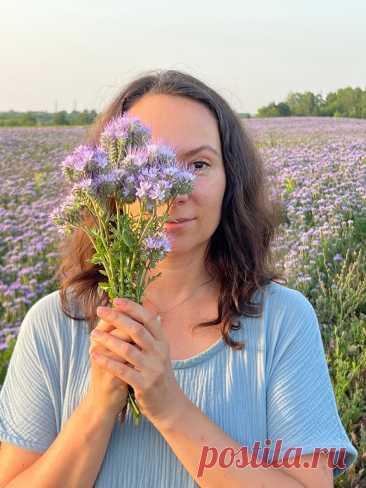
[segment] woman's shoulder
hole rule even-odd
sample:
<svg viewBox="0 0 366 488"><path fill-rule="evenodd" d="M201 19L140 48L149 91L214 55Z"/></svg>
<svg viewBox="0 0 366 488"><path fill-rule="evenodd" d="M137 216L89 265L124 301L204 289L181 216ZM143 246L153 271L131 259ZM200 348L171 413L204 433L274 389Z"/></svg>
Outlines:
<svg viewBox="0 0 366 488"><path fill-rule="evenodd" d="M26 314L35 317L45 317L51 319L55 319L65 321L71 318L65 312L62 305L61 294L61 289L57 289L41 297L31 305ZM72 295L66 291L66 309L69 314L79 316L75 303L72 299Z"/></svg>
<svg viewBox="0 0 366 488"><path fill-rule="evenodd" d="M272 282L265 287L263 305L264 320L263 320L267 346L274 345L279 341L286 343L296 340L305 339L319 340L320 332L318 318L315 310L309 299L300 291L275 282Z"/></svg>
<svg viewBox="0 0 366 488"><path fill-rule="evenodd" d="M42 296L30 306L25 315L24 320L39 324L39 327L44 326L50 326L56 322L65 321L67 317L62 310L60 294L60 290L58 289L54 291Z"/></svg>
<svg viewBox="0 0 366 488"><path fill-rule="evenodd" d="M275 281L271 281L265 285L261 291L257 290L254 297L261 295L261 301L268 312L274 313L278 316L285 313L311 313L315 312L313 306L307 297L300 291L286 286Z"/></svg>
<svg viewBox="0 0 366 488"><path fill-rule="evenodd" d="M278 339L285 336L289 337L297 334L307 328L313 329L318 327L318 323L316 313L313 306L307 297L301 292L274 281L270 282L254 293L251 300L252 303L262 303L262 312L260 316L250 318L249 321L256 336L256 340L259 344L266 340L268 346L270 343L275 344ZM244 320L248 320L245 316Z"/></svg>
<svg viewBox="0 0 366 488"><path fill-rule="evenodd" d="M63 310L61 301L60 290L58 289L43 296L33 303L27 311L19 329L19 333L25 333L30 334L43 343L44 341L56 343L59 342L68 342L72 340L72 336L78 333L84 327L76 327L73 320ZM85 321L78 321L77 324L86 325ZM74 313L71 309L71 315Z"/></svg>
<svg viewBox="0 0 366 488"><path fill-rule="evenodd" d="M58 289L47 294L42 296L31 305L27 312L29 314L33 314L54 312L59 309L60 301L60 290Z"/></svg>

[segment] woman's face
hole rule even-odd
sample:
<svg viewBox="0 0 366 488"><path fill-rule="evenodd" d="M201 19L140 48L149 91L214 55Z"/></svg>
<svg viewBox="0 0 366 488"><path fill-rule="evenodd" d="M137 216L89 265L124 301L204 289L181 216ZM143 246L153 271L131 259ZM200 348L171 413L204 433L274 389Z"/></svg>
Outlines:
<svg viewBox="0 0 366 488"><path fill-rule="evenodd" d="M127 113L138 118L145 125L151 129L152 142L168 144L173 147L179 160L184 161L194 170L197 176L195 180L193 192L189 195L181 195L176 198L169 212L170 218L190 218L194 220L180 227L165 229L172 238L172 253L184 253L189 252L200 246L205 247L219 224L221 215L221 207L225 189L226 181L218 128L216 119L205 106L191 99L180 96L154 94L144 96L140 99L129 109ZM137 202L130 207L133 215L137 215L139 211L139 206ZM205 148L200 150L193 154L185 154L201 146L209 146L213 149ZM162 215L167 208L158 209L158 215Z"/></svg>

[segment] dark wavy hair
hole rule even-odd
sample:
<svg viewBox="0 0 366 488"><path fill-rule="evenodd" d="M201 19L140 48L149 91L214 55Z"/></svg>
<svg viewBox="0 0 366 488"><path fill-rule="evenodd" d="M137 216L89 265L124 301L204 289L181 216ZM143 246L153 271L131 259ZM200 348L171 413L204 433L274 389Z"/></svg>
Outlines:
<svg viewBox="0 0 366 488"><path fill-rule="evenodd" d="M193 76L176 70L158 70L147 72L128 84L96 119L86 135L84 143L96 145L106 123L113 117L124 114L138 100L146 94L163 94L190 98L206 106L217 120L226 177L226 186L222 206L221 220L210 240L206 250L205 263L207 270L220 285L220 293L218 307L218 317L214 320L197 324L195 327L223 324L221 331L227 345L236 349L242 349L244 344L231 339L229 335L230 329L240 329L240 323L235 323L234 318L241 315L258 316L262 315L263 303L251 303L250 299L256 290L260 290L272 280L287 280L274 268L271 244L281 220L282 206L280 201L269 200L269 184L262 159L239 116L217 92ZM94 251L90 240L82 230L77 229L60 243L60 260L56 275L60 285L60 295L64 314L75 320L86 320L89 325L89 332L96 326L99 319L96 314L96 306L110 304L106 293L98 290L98 283L107 279L100 272L100 266L88 263ZM72 291L78 309L84 313L83 318L70 315L68 291ZM91 215L85 214L85 221L93 225Z"/></svg>

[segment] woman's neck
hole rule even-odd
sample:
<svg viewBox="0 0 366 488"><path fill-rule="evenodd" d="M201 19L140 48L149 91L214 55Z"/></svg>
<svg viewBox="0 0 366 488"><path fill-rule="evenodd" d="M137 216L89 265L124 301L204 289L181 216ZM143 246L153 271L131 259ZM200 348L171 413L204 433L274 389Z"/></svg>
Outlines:
<svg viewBox="0 0 366 488"><path fill-rule="evenodd" d="M191 257L175 257L174 260L172 258L161 261L158 266L148 272L149 278L161 272L161 275L153 281L146 287L143 299L146 298L160 310L164 310L171 306L184 300L191 295L197 290L196 296L201 296L205 293L211 293L218 287L214 279L206 270L202 259L198 260Z"/></svg>

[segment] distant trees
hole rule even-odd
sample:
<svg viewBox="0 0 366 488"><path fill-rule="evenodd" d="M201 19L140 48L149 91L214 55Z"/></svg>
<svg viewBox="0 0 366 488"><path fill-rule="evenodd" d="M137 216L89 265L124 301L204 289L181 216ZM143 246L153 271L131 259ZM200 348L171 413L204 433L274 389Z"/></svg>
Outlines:
<svg viewBox="0 0 366 488"><path fill-rule="evenodd" d="M275 117L298 116L327 116L361 118L366 118L366 89L348 87L329 93L324 97L320 94L315 94L309 90L303 93L295 92L290 92L284 101L277 104L272 102L266 106L261 107L257 110L256 117ZM93 123L98 114L95 110L85 110L81 112L73 110L70 114L66 111L59 111L54 113L44 112L16 112L12 110L7 112L0 112L0 126L61 126L88 125ZM239 118L250 118L252 114L245 112L238 112Z"/></svg>
<svg viewBox="0 0 366 488"><path fill-rule="evenodd" d="M96 117L98 113L94 110L90 111L86 110L85 110L82 112L73 111L68 117L71 125L87 125L92 123Z"/></svg>
<svg viewBox="0 0 366 488"><path fill-rule="evenodd" d="M58 125L62 126L67 125L71 126L76 125L88 125L92 123L98 114L95 110L88 111L88 110L81 111L83 112L73 111L70 113L63 111L53 113L45 112L17 112L13 111L5 112L0 112L0 126L49 126Z"/></svg>
<svg viewBox="0 0 366 488"><path fill-rule="evenodd" d="M62 111L54 113L53 118L53 124L56 125L70 125L70 123L67 116L67 112L65 111Z"/></svg>
<svg viewBox="0 0 366 488"><path fill-rule="evenodd" d="M38 122L37 121L33 114L30 112L26 112L21 116L19 120L21 125L30 126L34 125Z"/></svg>
<svg viewBox="0 0 366 488"><path fill-rule="evenodd" d="M282 102L278 104L276 104L273 102L268 105L268 106L260 108L257 113L258 118L259 117L270 117L283 116L287 116L291 115L291 111L289 105L286 103Z"/></svg>
<svg viewBox="0 0 366 488"><path fill-rule="evenodd" d="M4 114L0 113L0 126L32 126L37 125L37 120L32 112L17 113L11 111Z"/></svg>
<svg viewBox="0 0 366 488"><path fill-rule="evenodd" d="M325 98L320 94L315 94L310 91L302 93L294 92L290 92L285 101L278 104L273 102L266 106L259 108L256 115L258 117L295 116L330 116L341 117L366 118L366 89L348 87L339 89L335 92L328 93Z"/></svg>

